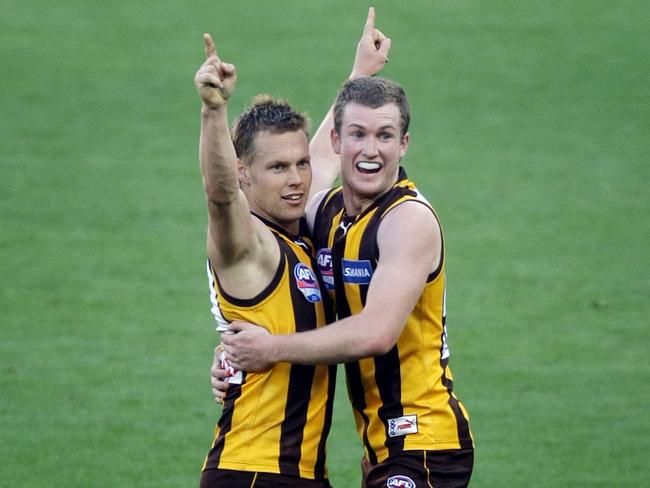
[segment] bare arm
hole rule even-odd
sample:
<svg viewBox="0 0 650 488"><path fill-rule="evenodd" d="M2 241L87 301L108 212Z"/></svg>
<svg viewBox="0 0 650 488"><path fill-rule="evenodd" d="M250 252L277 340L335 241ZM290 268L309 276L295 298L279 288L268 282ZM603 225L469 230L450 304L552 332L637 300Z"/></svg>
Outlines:
<svg viewBox="0 0 650 488"><path fill-rule="evenodd" d="M208 232L208 254L213 264L225 273L231 267L239 265L238 272L242 269L242 259L261 255L262 248L261 243L263 228L251 216L246 198L240 189L237 171L237 159L229 131L227 112L227 102L235 87L236 77L235 66L222 62L216 52L213 41L209 34L204 34L206 60L195 75L195 83L202 102L201 115L200 164L209 215ZM248 267L256 264L249 259ZM252 284L256 289L264 285Z"/></svg>
<svg viewBox="0 0 650 488"><path fill-rule="evenodd" d="M249 324L235 323L230 326L238 333L231 335L225 335L222 339L228 360L237 368L247 370L263 369L276 362L288 362L302 364L315 364L345 362L386 353L393 347L400 335L407 318L421 294L429 273L438 266L442 245L439 225L429 209L419 203L411 202L400 205L387 214L380 226L377 237L380 254L380 258L369 286L366 303L362 312L314 331L285 335L271 335L264 329ZM405 241L394 236L417 234L418 238Z"/></svg>
<svg viewBox="0 0 650 488"><path fill-rule="evenodd" d="M315 194L322 190L330 188L340 173L339 156L333 151L330 138L330 134L334 126L333 115L333 107L330 108L310 143L310 151L312 170L312 180L308 202L311 201ZM358 43L354 63L349 79L365 76L372 76L380 72L387 61L391 44L391 40L375 27L375 13L374 8L370 7L362 35Z"/></svg>

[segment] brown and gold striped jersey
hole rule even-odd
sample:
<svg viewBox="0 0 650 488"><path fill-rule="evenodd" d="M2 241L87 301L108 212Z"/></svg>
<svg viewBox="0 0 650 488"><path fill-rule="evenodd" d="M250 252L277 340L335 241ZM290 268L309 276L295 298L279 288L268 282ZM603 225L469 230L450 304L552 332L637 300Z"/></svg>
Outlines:
<svg viewBox="0 0 650 488"><path fill-rule="evenodd" d="M242 385L230 384L224 404L222 414L215 429L215 440L204 464L204 469L222 469L276 473L310 479L319 479L327 476L325 460L325 442L330 429L335 381L335 367L294 365L279 362L267 371L244 373ZM313 252L309 238L288 235L284 230L270 222L264 221L274 234L281 251L281 259L275 276L266 289L253 299L243 300L232 297L221 289L215 271L210 266L212 283L221 315L228 321L241 320L263 325L273 334L283 334L311 330L324 325L331 316L328 297L321 293L320 283L313 269Z"/></svg>
<svg viewBox="0 0 650 488"><path fill-rule="evenodd" d="M395 345L387 354L346 364L348 392L354 410L357 429L369 461L374 464L404 450L442 450L474 447L467 412L453 392L445 323L445 268L444 245L438 268L428 276L426 284ZM377 232L383 217L394 207L406 201L420 202L432 210L432 219L438 217L400 167L398 183L358 216L346 216L341 188L331 190L323 199L317 212L313 231L319 269L328 292L334 296L339 319L360 313L364 306L369 285L378 261ZM417 239L417 236L399 236L394 239Z"/></svg>

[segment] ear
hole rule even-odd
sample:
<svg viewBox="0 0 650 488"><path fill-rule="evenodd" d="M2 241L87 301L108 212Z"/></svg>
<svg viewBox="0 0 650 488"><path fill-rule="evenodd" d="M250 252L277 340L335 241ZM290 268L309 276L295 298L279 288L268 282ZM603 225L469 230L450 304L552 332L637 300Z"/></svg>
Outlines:
<svg viewBox="0 0 650 488"><path fill-rule="evenodd" d="M339 135L334 128L332 128L330 133L330 137L331 143L333 150L336 154L340 154L340 137Z"/></svg>
<svg viewBox="0 0 650 488"><path fill-rule="evenodd" d="M238 158L237 161L237 168L239 179L240 185L250 185L250 180L249 167L245 164Z"/></svg>
<svg viewBox="0 0 650 488"><path fill-rule="evenodd" d="M400 159L403 158L407 151L410 140L410 133L406 132L402 138L400 145L400 150L399 155Z"/></svg>

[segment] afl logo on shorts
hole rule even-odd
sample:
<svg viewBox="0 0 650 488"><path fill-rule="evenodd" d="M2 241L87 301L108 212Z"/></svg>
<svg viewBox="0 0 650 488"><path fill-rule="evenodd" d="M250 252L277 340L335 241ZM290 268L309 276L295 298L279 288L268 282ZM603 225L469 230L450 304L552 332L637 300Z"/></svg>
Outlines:
<svg viewBox="0 0 650 488"><path fill-rule="evenodd" d="M406 476L402 475L398 475L388 478L386 486L389 488L416 488L415 482L410 478Z"/></svg>
<svg viewBox="0 0 650 488"><path fill-rule="evenodd" d="M334 281L334 276L332 259L331 250L330 248L320 248L317 253L317 262L319 271L323 281L326 288L330 290L335 288Z"/></svg>
<svg viewBox="0 0 650 488"><path fill-rule="evenodd" d="M321 301L321 294L318 282L313 272L309 267L302 263L297 263L294 268L294 277L298 288L308 301L312 303Z"/></svg>

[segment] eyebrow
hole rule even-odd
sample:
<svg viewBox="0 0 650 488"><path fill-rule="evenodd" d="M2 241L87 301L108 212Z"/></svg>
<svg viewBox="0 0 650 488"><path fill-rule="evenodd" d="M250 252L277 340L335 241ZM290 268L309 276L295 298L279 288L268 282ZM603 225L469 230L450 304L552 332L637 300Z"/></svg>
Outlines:
<svg viewBox="0 0 650 488"><path fill-rule="evenodd" d="M295 160L279 159L273 159L272 161L265 163L269 165L281 164L288 165L293 163L294 162L298 163L299 162L306 161L310 162L311 157L309 156L311 155L306 155Z"/></svg>
<svg viewBox="0 0 650 488"><path fill-rule="evenodd" d="M390 124L386 124L386 125L381 126L380 125L379 130L392 129L398 130L397 129L394 125ZM352 128L366 129L366 127L358 124L352 123L347 127Z"/></svg>

